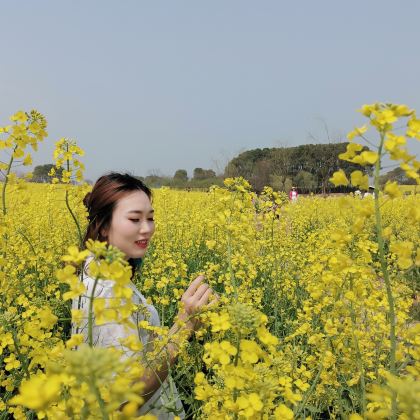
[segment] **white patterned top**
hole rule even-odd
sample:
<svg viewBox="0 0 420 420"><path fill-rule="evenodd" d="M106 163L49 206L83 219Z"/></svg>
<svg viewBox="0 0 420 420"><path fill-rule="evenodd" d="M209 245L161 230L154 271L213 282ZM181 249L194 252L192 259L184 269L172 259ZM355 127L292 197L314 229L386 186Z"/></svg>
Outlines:
<svg viewBox="0 0 420 420"><path fill-rule="evenodd" d="M139 410L138 415L151 414L155 415L159 420L164 420L173 419L176 415L183 419L185 415L175 384L169 375L161 386L154 394ZM134 353L122 345L119 340L134 334L139 336L144 348L146 348L151 339L150 334L147 330L139 328L139 330L131 329L116 322L111 322L99 326L94 324L92 329L94 346L107 347L114 347L123 351L127 358ZM86 323L78 327L72 324L72 333L76 333L83 334L86 342L88 341L88 329L87 325L89 302L95 280L85 273L83 276L83 282L86 287L86 294L79 298L73 300L72 305L72 309L82 309ZM146 310L137 312L133 314L133 322L137 325L139 321L147 319L152 326L160 326L160 321L158 313L155 307L147 302L145 298L132 282L129 286L133 291L132 300L134 304L143 306ZM98 280L95 291L94 298L113 298L113 293L112 288L115 282L111 280Z"/></svg>

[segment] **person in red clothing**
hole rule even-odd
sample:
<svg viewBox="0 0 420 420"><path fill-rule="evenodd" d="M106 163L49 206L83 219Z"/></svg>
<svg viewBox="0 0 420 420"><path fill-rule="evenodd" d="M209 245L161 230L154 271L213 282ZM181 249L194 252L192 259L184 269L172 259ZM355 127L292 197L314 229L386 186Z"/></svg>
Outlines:
<svg viewBox="0 0 420 420"><path fill-rule="evenodd" d="M297 200L298 196L298 192L296 188L297 187L292 187L292 188L289 193L289 199L293 202Z"/></svg>

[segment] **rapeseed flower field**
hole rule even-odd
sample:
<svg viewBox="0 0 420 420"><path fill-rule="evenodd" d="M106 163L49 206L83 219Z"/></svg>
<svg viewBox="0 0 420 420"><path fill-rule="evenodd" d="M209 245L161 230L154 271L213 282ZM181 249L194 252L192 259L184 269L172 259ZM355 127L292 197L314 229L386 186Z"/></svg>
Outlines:
<svg viewBox="0 0 420 420"><path fill-rule="evenodd" d="M155 418L136 414L141 403L142 383L138 381L145 367L158 367L167 360L166 346L171 340L181 349L176 367L169 372L181 395L187 418L238 419L420 419L420 327L418 314L420 198L415 194L407 194L394 182L379 190L379 172L385 153L419 184L419 165L406 143L420 140L420 123L414 111L403 105L371 104L360 109L369 122L349 133L349 147L339 158L374 167L375 195L364 199L351 195L336 197L302 197L295 203L268 187L257 197L245 179L225 179L225 187L212 187L208 192L180 191L162 188L153 192L153 203L156 213L156 234L134 283L158 310L162 326L153 326L143 319L134 327L151 331L156 338L146 352L138 336L131 336L122 342L130 358L115 349L96 348L93 342L83 343L83 336L70 328L83 322L81 311L71 308L71 301L86 292L79 279L80 267L88 255L93 255L92 276L115 281L113 300L92 299L88 322L117 322L133 327L133 313L142 309L132 304L130 282L131 268L117 249L92 241L83 249L82 240L87 214L81 200L91 187L83 184L83 150L73 141L64 138L57 142L51 184L34 184L14 176L14 164L30 165L38 143L46 137L47 121L37 111L15 113L9 126L0 127L0 148L6 160L0 168L6 176L2 186L0 230L0 418L101 419ZM199 314L201 326L192 339L169 334L183 291L198 274L203 274L220 299ZM348 175L338 170L330 182L367 189L369 179L360 170ZM368 151L362 149L365 139L377 146ZM168 411L179 414L169 398Z"/></svg>

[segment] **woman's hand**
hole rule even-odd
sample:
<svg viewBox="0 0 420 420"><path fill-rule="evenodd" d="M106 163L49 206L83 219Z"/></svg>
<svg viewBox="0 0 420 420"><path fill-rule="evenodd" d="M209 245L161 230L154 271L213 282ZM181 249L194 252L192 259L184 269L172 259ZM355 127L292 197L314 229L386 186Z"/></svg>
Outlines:
<svg viewBox="0 0 420 420"><path fill-rule="evenodd" d="M212 294L212 289L204 282L204 276L200 275L190 285L183 295L181 299L183 307L178 314L177 320L170 330L169 335L171 339L167 345L167 349L169 356L168 362L172 366L175 362L183 343L199 325L198 321L194 316L203 306L207 305ZM146 400L150 398L166 378L168 374L168 363L163 363L161 367L156 371L146 367L146 372L141 379L145 384L145 388L147 391L143 396ZM218 299L216 294L216 300Z"/></svg>
<svg viewBox="0 0 420 420"><path fill-rule="evenodd" d="M203 283L205 276L201 275L192 281L190 285L181 298L182 307L179 312L176 318L176 321L170 330L169 334L172 338L172 341L168 344L168 348L170 356L170 361L171 365L174 363L184 340L188 340L193 331L197 330L200 324L199 319L195 315L206 305L210 306L217 303L220 297L210 288L208 284ZM213 295L214 299L209 305L209 298Z"/></svg>
<svg viewBox="0 0 420 420"><path fill-rule="evenodd" d="M183 308L178 315L178 319L185 322L188 329L193 330L197 329L199 323L193 317L202 307L208 304L209 299L213 292L209 285L203 282L204 280L204 276L200 275L193 281L183 295L181 301L183 304Z"/></svg>

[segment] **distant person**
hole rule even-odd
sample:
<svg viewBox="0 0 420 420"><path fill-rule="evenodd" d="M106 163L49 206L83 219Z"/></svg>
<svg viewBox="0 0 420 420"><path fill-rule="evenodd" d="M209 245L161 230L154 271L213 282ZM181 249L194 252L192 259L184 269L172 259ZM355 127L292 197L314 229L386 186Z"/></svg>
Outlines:
<svg viewBox="0 0 420 420"><path fill-rule="evenodd" d="M298 196L298 192L296 188L297 187L292 187L292 188L289 193L289 197L290 201L295 202L297 201Z"/></svg>
<svg viewBox="0 0 420 420"><path fill-rule="evenodd" d="M374 186L369 186L368 191L365 192L363 196L363 198L367 198L369 197L373 198L374 197L374 193L375 189Z"/></svg>

